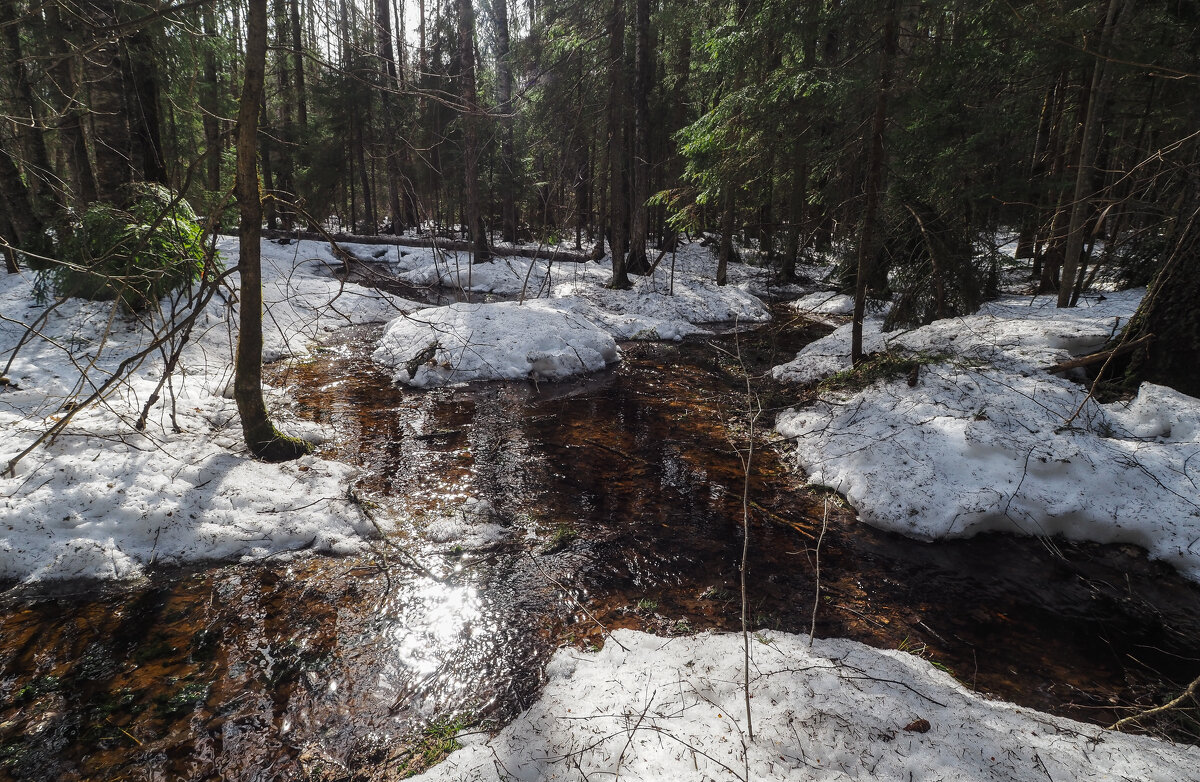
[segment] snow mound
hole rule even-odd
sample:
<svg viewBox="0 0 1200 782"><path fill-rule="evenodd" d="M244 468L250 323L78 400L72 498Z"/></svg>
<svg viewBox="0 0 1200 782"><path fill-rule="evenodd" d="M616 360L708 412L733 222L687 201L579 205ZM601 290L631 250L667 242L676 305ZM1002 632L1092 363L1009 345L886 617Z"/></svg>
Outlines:
<svg viewBox="0 0 1200 782"><path fill-rule="evenodd" d="M1199 400L1148 385L1131 405L1099 405L1085 400L1087 391L1068 381L1043 375L1029 377L1006 371L975 372L944 364L925 367L915 388L900 380L780 415L775 426L780 433L796 440L796 458L812 483L829 486L844 494L866 523L921 539L964 537L988 530L1064 536L1072 539L1136 544L1200 581L1200 458ZM1083 410L1068 429L1064 424L1081 405Z"/></svg>
<svg viewBox="0 0 1200 782"><path fill-rule="evenodd" d="M655 276L642 278L632 277L633 288L627 291L613 290L600 285L582 285L576 282L566 282L554 288L554 297L578 297L595 306L594 318L621 339L678 339L691 334L709 334L697 324L726 322L761 323L770 320L769 310L760 299L736 286L718 286L714 282L691 275L677 277L672 289L659 271Z"/></svg>
<svg viewBox="0 0 1200 782"><path fill-rule="evenodd" d="M853 313L854 297L846 294L840 294L835 291L818 291L804 296L789 303L788 307L799 312L829 315L849 315Z"/></svg>
<svg viewBox="0 0 1200 782"><path fill-rule="evenodd" d="M556 380L579 374L597 371L620 358L613 336L585 318L536 300L522 304L511 302L480 304L461 303L424 309L392 321L372 357L379 363L392 369L395 381L418 387L432 387L478 380L511 379ZM427 354L411 374L407 366L423 352Z"/></svg>
<svg viewBox="0 0 1200 782"><path fill-rule="evenodd" d="M1089 301L1078 309L1058 310L1050 297L1005 297L972 316L947 319L907 332L880 334L878 319L865 324L864 349L869 352L886 349L953 357L922 368L915 388L902 381L880 383L853 394L834 395L807 408L782 413L775 424L780 434L796 440L796 459L811 481L841 491L869 524L925 540L967 536L989 530L1139 545L1193 579L1200 579L1200 459L1200 401L1159 386L1146 385L1130 404L1097 405L1079 384L1040 371L1048 365L1101 347L1134 312L1144 291L1128 291ZM849 366L849 324L802 349L794 362L773 369L778 379L809 383Z"/></svg>
<svg viewBox="0 0 1200 782"><path fill-rule="evenodd" d="M1098 299L1084 299L1078 308L1058 309L1054 298L1046 296L1028 297L1007 296L987 304L975 315L944 319L913 330L882 333L883 320L878 314L864 319L864 353L898 349L910 352L938 353L950 352L967 359L982 361L1023 371L1031 371L1100 348L1135 311L1145 291L1141 289L1109 294ZM808 384L848 368L852 325L847 323L830 334L805 346L791 362L775 367L771 372L781 382Z"/></svg>
<svg viewBox="0 0 1200 782"><path fill-rule="evenodd" d="M627 781L755 779L821 781L940 779L1001 782L1132 779L1148 782L1199 780L1200 749L1117 733L980 697L925 661L900 652L876 650L847 640L818 640L810 650L806 637L780 634L752 639L751 705L756 738L751 742L746 732L741 635L709 635L667 639L618 629L599 653L561 649L547 668L548 682L539 701L494 737L463 736L464 747L418 779L467 781L617 778Z"/></svg>

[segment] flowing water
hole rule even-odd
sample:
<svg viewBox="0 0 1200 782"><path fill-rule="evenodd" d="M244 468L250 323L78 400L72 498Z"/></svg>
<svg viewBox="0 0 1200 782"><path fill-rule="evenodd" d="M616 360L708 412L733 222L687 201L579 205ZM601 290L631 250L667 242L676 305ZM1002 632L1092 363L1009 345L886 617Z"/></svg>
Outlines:
<svg viewBox="0 0 1200 782"><path fill-rule="evenodd" d="M363 466L356 490L366 513L405 521L369 554L162 571L133 586L62 585L53 592L8 591L0 618L0 778L150 780L392 779L427 763L444 747L436 738L455 718L487 729L517 713L537 696L545 663L560 644L603 644L605 628L634 627L667 634L740 627L738 583L743 530L744 450L748 437L744 372L758 373L816 335L794 326L711 340L626 346L623 364L597 375L559 384L498 383L424 392L396 389L367 359L377 327L346 331L344 343L305 365L275 369L274 379L292 392L295 414L323 423L331 432L324 454ZM747 500L750 520L749 617L754 627L807 633L814 616L816 542L824 525L815 631L924 655L975 688L1054 713L1100 723L1160 701L1200 671L1200 590L1131 547L1083 545L993 535L928 545L865 527L835 498L805 490L766 431L784 392L756 381L766 411L758 421Z"/></svg>

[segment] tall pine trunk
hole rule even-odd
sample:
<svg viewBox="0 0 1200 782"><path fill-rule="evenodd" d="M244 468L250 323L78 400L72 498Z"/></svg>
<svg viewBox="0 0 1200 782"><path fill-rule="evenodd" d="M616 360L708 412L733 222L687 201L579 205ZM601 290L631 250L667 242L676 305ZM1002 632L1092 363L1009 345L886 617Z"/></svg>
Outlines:
<svg viewBox="0 0 1200 782"><path fill-rule="evenodd" d="M885 18L881 46L880 74L868 150L867 178L864 186L866 201L857 253L857 268L852 333L851 361L854 366L863 360L863 322L868 280L872 275L879 235L877 216L882 179L884 152L884 135L886 124L888 103L892 86L894 60L896 55L898 27L897 20L897 0L889 0Z"/></svg>
<svg viewBox="0 0 1200 782"><path fill-rule="evenodd" d="M481 151L479 141L479 112L477 101L475 70L475 48L474 44L475 22L472 0L457 0L457 14L461 88L460 97L463 103L463 142L465 199L464 210L473 248L473 263L489 262L491 258L482 214L478 168Z"/></svg>
<svg viewBox="0 0 1200 782"><path fill-rule="evenodd" d="M609 48L608 52L609 106L608 128L609 136L608 152L609 174L609 239L613 273L610 285L614 288L627 288L631 286L625 261L628 239L629 216L625 166L626 146L624 44L626 21L624 0L614 0L608 23Z"/></svg>
<svg viewBox="0 0 1200 782"><path fill-rule="evenodd" d="M1088 102L1079 149L1061 278L1058 293L1058 308L1071 306L1072 289L1083 248L1086 218L1090 207L1090 193L1096 155L1099 146L1102 115L1111 85L1112 69L1108 67L1107 58L1119 27L1119 14L1123 13L1124 0L1109 0L1099 49L1094 63Z"/></svg>
<svg viewBox="0 0 1200 782"><path fill-rule="evenodd" d="M382 152L385 158L385 168L387 183L388 205L392 233L400 234L405 227L406 218L401 205L403 187L399 162L399 154L393 111L393 93L398 85L398 76L392 42L391 8L389 0L375 0L375 26L377 51L381 62L381 102L383 131Z"/></svg>
<svg viewBox="0 0 1200 782"><path fill-rule="evenodd" d="M505 242L513 243L517 242L517 215L515 186L516 160L514 139L512 94L513 90L513 78L510 48L510 35L506 0L493 0L493 13L496 31L496 55L498 110L500 114L500 166L501 234Z"/></svg>
<svg viewBox="0 0 1200 782"><path fill-rule="evenodd" d="M635 10L634 124L632 158L631 163L633 183L632 191L630 243L626 266L626 271L637 274L646 274L649 270L646 248L649 230L649 216L648 211L650 167L649 162L649 94L653 77L650 48L650 0L634 0Z"/></svg>

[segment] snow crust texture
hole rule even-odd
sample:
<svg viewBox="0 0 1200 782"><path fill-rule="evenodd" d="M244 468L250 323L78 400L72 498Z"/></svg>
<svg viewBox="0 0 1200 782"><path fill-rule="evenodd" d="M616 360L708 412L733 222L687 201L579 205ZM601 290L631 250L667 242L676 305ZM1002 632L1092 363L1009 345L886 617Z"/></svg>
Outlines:
<svg viewBox="0 0 1200 782"><path fill-rule="evenodd" d="M422 388L483 379L506 379L557 380L573 375L597 371L618 360L617 345L610 334L585 318L544 305L540 299L522 304L511 302L480 304L461 303L424 309L391 321L373 357L377 362L396 368L395 380ZM428 359L409 370L407 365L420 345L433 350Z"/></svg>
<svg viewBox="0 0 1200 782"><path fill-rule="evenodd" d="M0 477L0 580L30 581L78 578L137 578L148 565L213 560L249 560L301 550L347 553L360 550L377 531L345 497L355 471L346 465L310 457L281 466L254 461L242 446L239 417L232 396L232 354L236 341L236 306L224 291L201 313L169 388L158 389L164 362L157 352L148 357L101 405L81 412L55 442L40 447L21 460L13 477ZM149 345L148 332L107 303L68 300L48 315L37 337L22 347L7 374L11 384L0 388L0 468L116 370L122 360ZM419 305L333 279L323 270L336 263L325 244L303 242L286 247L263 243L264 355L267 360L305 353L329 332L344 325L379 321ZM44 307L34 303L32 274L0 276L0 356L8 358L28 324L44 313ZM281 428L317 443L323 438L315 426L281 420ZM134 433L133 424L156 389L161 399L151 407L145 432ZM236 240L220 240L219 248L227 265L237 264ZM81 380L82 369L90 367L90 383Z"/></svg>
<svg viewBox="0 0 1200 782"><path fill-rule="evenodd" d="M1100 347L1135 310L1141 291L1118 294L1079 310L1057 310L1047 298L1002 299L975 316L950 319L896 335L879 334L877 320L869 333L868 350L897 349L944 358L921 368L915 388L902 379L876 384L854 394L831 394L811 407L784 412L776 421L777 431L796 442L796 459L811 483L829 486L844 494L866 523L922 539L963 537L990 530L1139 545L1195 580L1200 577L1200 401L1163 387L1145 384L1132 402L1101 405L1090 399L1082 384L1043 372L1045 366ZM774 370L777 378L810 382L848 365L848 325L802 350L795 360Z"/></svg>
<svg viewBox="0 0 1200 782"><path fill-rule="evenodd" d="M848 782L855 780L953 780L957 782L1015 782L1131 780L1142 782L1191 782L1200 779L1200 749L1117 733L981 697L923 660L901 652L878 650L847 640L818 640L810 650L807 637L781 634L752 638L751 706L756 739L749 741L742 687L742 636L722 633L669 639L618 629L597 654L561 649L547 668L549 680L539 701L495 737L463 736L464 748L418 779L457 781L595 779L706 781L743 779Z"/></svg>

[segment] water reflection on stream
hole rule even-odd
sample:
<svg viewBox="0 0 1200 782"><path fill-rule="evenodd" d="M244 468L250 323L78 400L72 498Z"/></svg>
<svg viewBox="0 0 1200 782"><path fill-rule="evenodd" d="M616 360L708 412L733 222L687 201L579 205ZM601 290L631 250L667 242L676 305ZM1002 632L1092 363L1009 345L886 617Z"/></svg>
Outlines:
<svg viewBox="0 0 1200 782"><path fill-rule="evenodd" d="M593 377L539 388L514 382L420 393L395 389L366 361L373 332L366 328L314 363L278 372L294 393L296 414L323 422L333 431L327 455L364 465L359 492L382 518L387 510L409 519L411 529L360 557L303 559L159 573L135 588L68 585L50 598L9 593L0 620L0 779L388 779L412 761L412 740L431 719L466 714L503 721L536 697L543 665L560 642L603 643L602 625L636 627L667 633L738 626L736 585L741 544L741 468L727 435L743 403L737 362L707 343L627 345L624 365ZM971 685L1033 707L1105 724L1122 713L1113 707L1154 702L1200 670L1200 590L1127 547L1062 545L1066 560L1038 541L997 535L930 546L872 530L834 503L821 552L823 591L816 631L925 654ZM755 454L749 582L754 625L807 632L813 603L813 549L824 499L801 488L773 449ZM742 355L751 366L764 367L813 335L793 332L745 338Z"/></svg>

